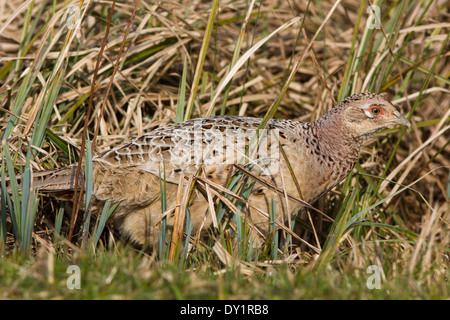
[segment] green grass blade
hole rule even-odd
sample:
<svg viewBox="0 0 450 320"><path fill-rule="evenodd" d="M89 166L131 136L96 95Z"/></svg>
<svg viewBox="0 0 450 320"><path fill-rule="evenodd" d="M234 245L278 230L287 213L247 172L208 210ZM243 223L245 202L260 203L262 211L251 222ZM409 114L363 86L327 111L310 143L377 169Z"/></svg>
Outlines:
<svg viewBox="0 0 450 320"><path fill-rule="evenodd" d="M272 197L271 203L270 218L271 219L270 226L270 235L272 239L271 244L272 259L274 260L278 259L278 233L276 225L276 203Z"/></svg>
<svg viewBox="0 0 450 320"><path fill-rule="evenodd" d="M85 194L86 198L85 205L85 210L87 211L89 207L92 196L93 190L93 166L92 157L93 159L92 152L92 144L89 138L89 135L87 135L86 141L85 174Z"/></svg>
<svg viewBox="0 0 450 320"><path fill-rule="evenodd" d="M115 203L111 208L111 200L108 199L105 204L102 210L99 220L99 222L95 231L95 234L94 247L96 247L103 231L107 221L111 215L120 203L120 202Z"/></svg>
<svg viewBox="0 0 450 320"><path fill-rule="evenodd" d="M12 197L12 205L10 202L8 203L10 210L10 214L13 226L15 236L18 241L20 241L21 218L20 211L21 213L20 203L21 203L20 199L18 181L17 183L16 175L13 164L13 161L10 154L8 146L4 140L3 147L3 159L5 159L6 163L7 170L10 181L10 185ZM9 197L6 198L9 199Z"/></svg>
<svg viewBox="0 0 450 320"><path fill-rule="evenodd" d="M62 201L59 209L58 210L56 218L54 236L53 241L54 245L61 237L61 228L63 220L64 214L65 208L64 210L65 205L65 201Z"/></svg>
<svg viewBox="0 0 450 320"><path fill-rule="evenodd" d="M244 40L246 28L250 18L255 1L256 0L251 0L250 6L248 4L248 0L246 2L246 6L244 11L245 17L240 27L240 31L234 46L233 55L229 68L231 69L236 63L240 55L243 40ZM229 82L222 96L222 106L220 114L225 116L226 105L228 98L229 93L231 89L231 82Z"/></svg>
<svg viewBox="0 0 450 320"><path fill-rule="evenodd" d="M182 271L184 269L186 260L187 254L189 250L189 245L190 239L192 232L193 226L191 220L189 206L186 209L185 226L185 230L186 236L185 240L184 249L181 255L180 264L179 262L179 267Z"/></svg>
<svg viewBox="0 0 450 320"><path fill-rule="evenodd" d="M7 197L9 198L8 192L6 186L6 175L4 167L4 161L2 156L1 176L0 195L0 207L1 205L0 212L0 238L2 239L3 243L6 243L6 219L7 213L6 209L7 201Z"/></svg>
<svg viewBox="0 0 450 320"><path fill-rule="evenodd" d="M58 70L54 79L45 95L46 98L43 101L39 113L38 117L36 119L36 124L35 129L33 133L31 144L38 147L41 147L43 142L48 122L53 111L53 107L58 97L59 92L61 88L64 77L64 72L65 68L60 69L62 70Z"/></svg>
<svg viewBox="0 0 450 320"><path fill-rule="evenodd" d="M82 234L82 248L86 244L92 212L90 208L90 202L92 197L93 189L93 175L92 152L92 144L89 138L89 134L87 134L86 140L86 144L85 169L85 217Z"/></svg>
<svg viewBox="0 0 450 320"><path fill-rule="evenodd" d="M166 242L167 240L167 226L166 228L167 220L167 216L164 216L161 220L161 228L159 240L159 252L158 252L160 261L169 257L169 247ZM163 162L163 178L161 178L161 171L159 175L161 202L161 207L162 215L167 209L167 196L166 179L166 175L165 166Z"/></svg>
<svg viewBox="0 0 450 320"><path fill-rule="evenodd" d="M30 70L24 77L20 86L12 107L11 113L15 115L19 115L31 88L31 85L36 77L36 75L32 76ZM11 115L8 121L8 123L2 136L2 140L5 140L9 138L17 123L18 118L12 115Z"/></svg>
<svg viewBox="0 0 450 320"><path fill-rule="evenodd" d="M30 247L33 228L34 220L34 214L31 210L32 200L34 193L32 186L32 181L30 165L30 152L28 152L24 171L22 174L22 189L21 216L20 220L21 222L20 229L21 237L20 246L26 253Z"/></svg>
<svg viewBox="0 0 450 320"><path fill-rule="evenodd" d="M183 70L181 81L179 86L178 95L176 114L175 119L175 123L182 122L184 118L185 94L186 96L186 85L187 65L187 60L185 57L184 61Z"/></svg>
<svg viewBox="0 0 450 320"><path fill-rule="evenodd" d="M319 259L314 267L315 271L322 271L326 266L332 259L339 245L341 239L346 229L346 225L351 212L355 203L356 198L358 194L357 189L353 189L352 194L344 200L344 204L341 209L337 216L320 254Z"/></svg>
<svg viewBox="0 0 450 320"><path fill-rule="evenodd" d="M196 68L194 75L193 83L191 87L191 91L187 105L187 109L186 111L184 120L189 120L192 114L197 92L198 87L202 72L203 66L205 59L208 46L212 30L213 30L214 22L218 9L219 4L219 0L214 0L212 6L205 32Z"/></svg>

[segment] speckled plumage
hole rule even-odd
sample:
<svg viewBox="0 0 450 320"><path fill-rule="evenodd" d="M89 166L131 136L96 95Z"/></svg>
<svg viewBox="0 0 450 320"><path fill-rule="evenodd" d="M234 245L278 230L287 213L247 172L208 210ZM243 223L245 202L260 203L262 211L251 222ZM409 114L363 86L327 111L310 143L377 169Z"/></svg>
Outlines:
<svg viewBox="0 0 450 320"><path fill-rule="evenodd" d="M384 96L371 93L360 93L347 98L318 120L312 123L277 119L270 120L265 127L267 152L251 158L251 164L240 162L262 119L235 116L203 118L165 126L143 135L93 158L94 182L92 208L99 211L107 199L120 203L111 219L133 242L151 247L155 245L159 238L160 219L162 214L160 196L160 174L165 171L167 183L167 208L175 206L180 175L187 177L197 174L204 175L210 180L223 185L234 163L242 163L250 171L268 183L284 191L284 195L268 189L261 184L255 184L249 202L261 211L268 212L273 200L277 209L277 218L281 223L289 220L293 212L300 207L299 202L287 200L286 194L311 203L344 179L351 171L358 158L361 147L376 132L398 125L410 126L408 122ZM75 166L38 174L40 191L59 192L73 189ZM205 230L212 223L205 196L196 191L189 205L194 234L202 225ZM253 209L249 209L251 221L263 234L267 234L269 226L268 219ZM224 159L231 142L232 148L241 150L233 157ZM284 151L296 179L292 177L288 164L280 148ZM173 225L173 219L169 214L167 225Z"/></svg>

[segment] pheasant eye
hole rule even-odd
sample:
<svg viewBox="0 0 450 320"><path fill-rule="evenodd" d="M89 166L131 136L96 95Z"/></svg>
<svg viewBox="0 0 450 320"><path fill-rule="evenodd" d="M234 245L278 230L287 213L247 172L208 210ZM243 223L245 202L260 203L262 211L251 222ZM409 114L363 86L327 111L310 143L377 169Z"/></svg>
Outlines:
<svg viewBox="0 0 450 320"><path fill-rule="evenodd" d="M375 106L373 106L370 110L373 115L376 116L377 116L382 112L381 107Z"/></svg>

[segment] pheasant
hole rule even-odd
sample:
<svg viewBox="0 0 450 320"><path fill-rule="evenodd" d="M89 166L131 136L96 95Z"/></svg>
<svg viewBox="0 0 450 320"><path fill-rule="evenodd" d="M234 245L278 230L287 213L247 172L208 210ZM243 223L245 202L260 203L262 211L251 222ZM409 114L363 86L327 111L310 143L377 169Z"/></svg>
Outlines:
<svg viewBox="0 0 450 320"><path fill-rule="evenodd" d="M161 179L165 179L167 209L181 205L178 194L179 184L187 185L192 177L200 177L215 187L226 184L233 172L241 170L256 181L248 198L247 216L263 238L268 235L270 222L268 212L275 207L276 220L284 225L298 209L315 201L345 178L352 170L358 158L362 146L379 131L397 126L411 126L410 122L382 95L371 93L359 93L346 98L316 121L310 122L276 119L269 120L264 127L260 128L262 119L247 117L223 116L195 119L161 127L93 158L93 191L91 203L92 211L99 213L107 200L119 203L110 219L133 243L156 249L160 237L162 212L161 189ZM35 185L41 192L66 193L74 189L76 164L59 169L35 173ZM196 188L188 204L193 234L212 225L215 220L211 213L211 197ZM170 231L174 224L173 210L165 215L167 227Z"/></svg>

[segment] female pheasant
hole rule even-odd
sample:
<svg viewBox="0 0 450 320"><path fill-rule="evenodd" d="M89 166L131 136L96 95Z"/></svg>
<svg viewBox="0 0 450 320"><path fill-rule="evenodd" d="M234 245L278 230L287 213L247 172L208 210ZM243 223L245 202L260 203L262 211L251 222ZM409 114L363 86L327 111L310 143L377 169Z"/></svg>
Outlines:
<svg viewBox="0 0 450 320"><path fill-rule="evenodd" d="M241 170L258 178L252 189L248 200L247 213L249 220L264 237L269 229L269 218L267 214L272 208L276 208L276 218L281 223L285 223L302 204L313 202L345 178L353 169L363 144L377 132L397 125L410 127L410 122L400 114L388 99L381 95L372 93L357 93L345 99L315 122L304 122L276 119L269 120L264 128L259 128L262 119L230 116L195 119L162 127L95 157L92 162L94 174L92 208L98 212L109 198L113 203L120 202L110 219L128 237L134 242L151 248L157 245L160 233L162 212L160 192L160 179L166 177L167 209L178 206L177 193L179 183L187 184L191 176L206 178L212 184L225 185L231 171ZM73 191L76 165L60 169L36 173L35 185L40 191L55 193ZM201 228L206 229L213 221L207 195L197 187L188 205L194 234ZM173 214L167 214L167 228L172 228L174 221Z"/></svg>

